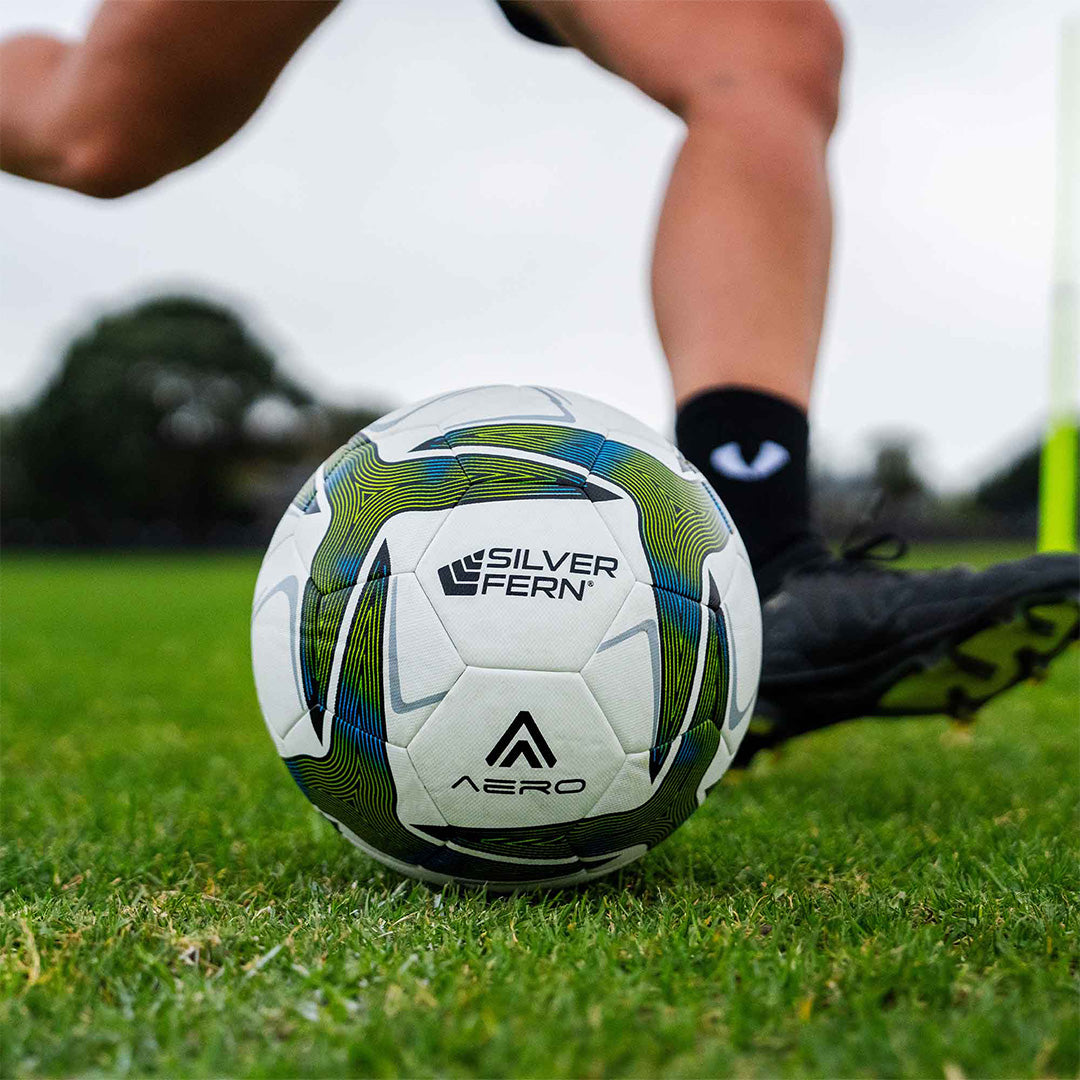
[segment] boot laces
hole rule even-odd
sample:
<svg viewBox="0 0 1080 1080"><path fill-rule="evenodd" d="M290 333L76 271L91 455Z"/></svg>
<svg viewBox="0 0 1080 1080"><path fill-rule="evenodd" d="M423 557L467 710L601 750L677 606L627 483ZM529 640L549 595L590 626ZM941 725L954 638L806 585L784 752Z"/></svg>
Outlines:
<svg viewBox="0 0 1080 1080"><path fill-rule="evenodd" d="M852 527L842 542L838 562L850 568L869 568L868 563L876 569L884 569L881 564L900 560L908 553L908 543L905 537L891 531L872 531L887 501L885 491L879 491L868 508Z"/></svg>

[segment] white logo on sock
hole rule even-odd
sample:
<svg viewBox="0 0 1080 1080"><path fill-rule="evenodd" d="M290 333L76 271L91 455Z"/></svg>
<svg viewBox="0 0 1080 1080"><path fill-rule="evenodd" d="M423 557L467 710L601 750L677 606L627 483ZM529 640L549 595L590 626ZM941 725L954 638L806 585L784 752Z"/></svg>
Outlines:
<svg viewBox="0 0 1080 1080"><path fill-rule="evenodd" d="M730 479L744 481L760 481L776 473L790 461L790 453L783 446L772 440L765 440L761 444L752 462L747 463L738 442L731 441L715 448L710 455L710 463L717 472Z"/></svg>

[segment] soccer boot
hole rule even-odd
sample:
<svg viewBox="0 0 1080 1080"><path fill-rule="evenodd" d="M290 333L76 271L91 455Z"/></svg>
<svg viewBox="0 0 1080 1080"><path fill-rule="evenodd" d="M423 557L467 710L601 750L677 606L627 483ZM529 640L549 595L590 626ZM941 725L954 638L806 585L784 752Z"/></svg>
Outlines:
<svg viewBox="0 0 1080 1080"><path fill-rule="evenodd" d="M1024 679L1041 676L1049 662L1077 638L1080 621L1080 560L1069 554L1043 554L977 571L962 566L932 571L904 571L883 567L875 551L889 537L878 537L835 558L811 540L790 556L786 572L763 584L763 663L757 712L734 763L744 766L758 749L774 746L795 735L857 717L943 714L968 719L986 702Z"/></svg>

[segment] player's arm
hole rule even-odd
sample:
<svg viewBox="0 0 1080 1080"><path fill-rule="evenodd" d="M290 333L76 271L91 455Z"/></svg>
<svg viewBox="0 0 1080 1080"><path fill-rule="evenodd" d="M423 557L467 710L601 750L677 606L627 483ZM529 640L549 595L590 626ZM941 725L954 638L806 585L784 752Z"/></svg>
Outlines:
<svg viewBox="0 0 1080 1080"><path fill-rule="evenodd" d="M255 111L292 55L334 7L337 0L104 0L83 41L68 43L45 35L23 34L0 43L0 168L13 174L102 197L115 197L140 188L203 157L230 138Z"/></svg>

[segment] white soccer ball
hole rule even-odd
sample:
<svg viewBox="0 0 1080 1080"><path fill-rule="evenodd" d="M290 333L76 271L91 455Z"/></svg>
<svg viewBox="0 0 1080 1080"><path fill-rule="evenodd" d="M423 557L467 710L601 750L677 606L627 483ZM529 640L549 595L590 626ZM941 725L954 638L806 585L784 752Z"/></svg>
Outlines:
<svg viewBox="0 0 1080 1080"><path fill-rule="evenodd" d="M368 426L320 466L287 509L271 541L256 584L252 621L253 662L259 702L276 747L303 793L345 836L369 855L408 875L432 882L456 881L506 888L575 883L609 873L664 839L697 807L725 771L749 723L760 675L760 605L744 546L713 490L672 445L626 414L577 394L540 387L489 386L449 393L397 411Z"/></svg>

